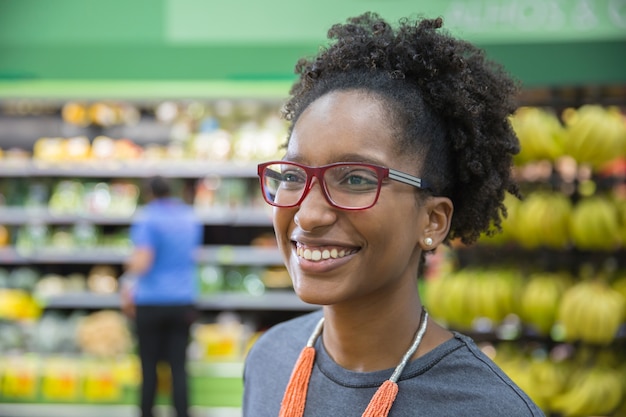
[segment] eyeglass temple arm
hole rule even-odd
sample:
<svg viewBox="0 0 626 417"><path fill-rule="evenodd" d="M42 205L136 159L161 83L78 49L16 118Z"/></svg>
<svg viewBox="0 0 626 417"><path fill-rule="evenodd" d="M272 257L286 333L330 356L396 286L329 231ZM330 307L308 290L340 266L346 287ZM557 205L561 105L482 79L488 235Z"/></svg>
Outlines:
<svg viewBox="0 0 626 417"><path fill-rule="evenodd" d="M389 168L389 178L414 186L421 189L426 187L425 183L422 179L400 171Z"/></svg>

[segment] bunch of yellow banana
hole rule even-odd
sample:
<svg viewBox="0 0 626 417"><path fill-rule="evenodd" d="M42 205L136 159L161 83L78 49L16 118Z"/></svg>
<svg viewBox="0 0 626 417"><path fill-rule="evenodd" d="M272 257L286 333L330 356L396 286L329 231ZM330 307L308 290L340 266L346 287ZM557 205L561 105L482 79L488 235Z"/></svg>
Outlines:
<svg viewBox="0 0 626 417"><path fill-rule="evenodd" d="M572 242L577 248L588 250L616 250L622 243L620 232L620 223L618 217L618 210L613 200L600 194L596 194L591 196L581 198L574 206L570 216L569 231Z"/></svg>
<svg viewBox="0 0 626 417"><path fill-rule="evenodd" d="M517 242L524 248L533 249L541 246L558 249L565 248L570 242L569 229L570 219L573 208L570 199L565 195L559 192L545 191L538 191L530 194L517 208L515 218L516 223L514 231Z"/></svg>
<svg viewBox="0 0 626 417"><path fill-rule="evenodd" d="M492 325L498 325L507 315L516 312L516 294L522 280L519 274L510 270L502 269L473 270L474 280L468 287L466 293L465 314L474 319L488 319Z"/></svg>
<svg viewBox="0 0 626 417"><path fill-rule="evenodd" d="M498 357L499 352L494 359L495 362L509 378L531 398L535 402L537 406L544 410L548 407L548 403L543 398L542 388L535 381L531 372L529 372L529 363L528 359L520 355L519 357L510 357L503 359Z"/></svg>
<svg viewBox="0 0 626 417"><path fill-rule="evenodd" d="M478 319L488 319L492 325L498 325L507 315L515 312L517 308L516 299L523 282L520 273L512 269L487 270L468 268L452 272L443 276L426 281L424 293L424 303L433 317L446 325L457 329L466 330L472 329Z"/></svg>
<svg viewBox="0 0 626 417"><path fill-rule="evenodd" d="M565 340L572 341L580 341L596 345L608 345L613 341L623 320L626 301L622 295L612 288L606 282L599 280L584 280L572 285L563 293L557 314L557 321L562 325L565 335Z"/></svg>
<svg viewBox="0 0 626 417"><path fill-rule="evenodd" d="M434 311L433 316L439 318L448 326L460 329L470 329L471 327L473 318L468 316L466 313L468 301L467 292L472 285L474 280L472 275L469 271L464 270L448 274L440 278L440 295L435 301L433 292L429 298L429 304L428 308L433 311L433 304L437 302L438 306Z"/></svg>
<svg viewBox="0 0 626 417"><path fill-rule="evenodd" d="M572 277L566 273L537 272L530 275L526 280L520 299L520 316L523 322L535 330L541 335L549 336L556 320L558 308L562 297L564 293L572 284Z"/></svg>
<svg viewBox="0 0 626 417"><path fill-rule="evenodd" d="M610 416L622 402L624 385L624 376L619 370L603 366L594 366L594 367L579 369L571 375L568 385L563 393L554 397L550 402L550 408L565 417Z"/></svg>
<svg viewBox="0 0 626 417"><path fill-rule="evenodd" d="M572 365L570 360L562 360L556 361L546 354L540 355L535 355L531 353L524 353L512 344L500 343L496 348L496 353L492 360L543 410L546 415L550 414L550 403L553 398L563 392L566 386L568 379L572 372Z"/></svg>
<svg viewBox="0 0 626 417"><path fill-rule="evenodd" d="M547 159L553 161L564 154L565 131L564 127L554 113L546 109L535 107L520 107L510 118L511 124L520 142L521 148L520 152L515 158L516 165L522 165L529 162Z"/></svg>
<svg viewBox="0 0 626 417"><path fill-rule="evenodd" d="M569 378L571 374L571 364L566 360L556 361L552 360L547 356L535 356L530 358L527 370L531 377L531 383L534 387L532 399L540 406L546 415L550 414L552 410L550 404L553 399L564 392Z"/></svg>
<svg viewBox="0 0 626 417"><path fill-rule="evenodd" d="M605 107L598 105L585 105L577 109L570 108L565 110L562 115L565 124L566 140L564 145L565 153L580 163L588 164L593 168L599 168L623 154L626 140L626 127L620 110L616 107Z"/></svg>

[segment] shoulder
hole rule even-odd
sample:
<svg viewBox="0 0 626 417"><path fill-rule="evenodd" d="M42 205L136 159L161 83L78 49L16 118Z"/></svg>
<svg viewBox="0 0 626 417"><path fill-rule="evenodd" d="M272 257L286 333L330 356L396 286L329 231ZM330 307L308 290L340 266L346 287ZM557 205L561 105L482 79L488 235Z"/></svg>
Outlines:
<svg viewBox="0 0 626 417"><path fill-rule="evenodd" d="M504 415L512 417L544 417L543 413L526 393L521 390L488 356L484 354L471 338L459 333L455 333L456 348L449 350L448 354L440 358L437 364L426 372L432 375L434 381L440 381L448 387L439 387L444 390L455 391L457 395L474 400L465 402L457 402L451 401L451 404L457 404L463 408L465 415Z"/></svg>

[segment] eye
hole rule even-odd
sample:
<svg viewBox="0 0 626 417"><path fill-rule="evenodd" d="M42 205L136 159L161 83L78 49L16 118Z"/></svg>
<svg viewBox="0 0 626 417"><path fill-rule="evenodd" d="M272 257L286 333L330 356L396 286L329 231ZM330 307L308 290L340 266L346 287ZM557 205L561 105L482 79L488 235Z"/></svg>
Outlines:
<svg viewBox="0 0 626 417"><path fill-rule="evenodd" d="M366 167L345 166L347 167L342 167L332 174L336 181L334 181L339 187L356 191L366 191L374 189L378 186L378 177L375 171Z"/></svg>
<svg viewBox="0 0 626 417"><path fill-rule="evenodd" d="M293 169L289 169L282 172L282 181L292 183L302 183L306 182L306 174L303 172L299 170Z"/></svg>

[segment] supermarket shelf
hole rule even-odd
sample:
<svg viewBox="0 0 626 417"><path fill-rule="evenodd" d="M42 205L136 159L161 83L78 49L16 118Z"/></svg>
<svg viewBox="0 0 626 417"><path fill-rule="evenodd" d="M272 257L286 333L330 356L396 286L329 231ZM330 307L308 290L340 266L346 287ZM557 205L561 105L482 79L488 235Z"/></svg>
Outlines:
<svg viewBox="0 0 626 417"><path fill-rule="evenodd" d="M87 248L39 248L27 251L21 251L12 246L5 248L0 248L0 264L10 265L45 264L122 264L130 254L130 248L120 248L101 247ZM204 247L197 252L197 261L204 264L260 266L281 265L282 261L280 254L276 248L218 245Z"/></svg>
<svg viewBox="0 0 626 417"><path fill-rule="evenodd" d="M8 247L6 248L0 248L0 264L9 265L19 265L40 264L44 263L51 264L95 264L121 264L129 255L131 251L127 248L110 248L106 247L88 248L78 248L74 249L66 248L40 248L29 250L19 250L14 247Z"/></svg>
<svg viewBox="0 0 626 417"><path fill-rule="evenodd" d="M0 207L0 224L7 225L46 224L58 225L84 222L99 225L130 225L134 215L140 213L141 209L137 210L135 214L128 216L121 216L84 213L55 213L45 208L34 208L11 206ZM240 207L236 208L210 208L195 211L199 219L204 225L259 226L272 226L270 212L265 208L253 208Z"/></svg>
<svg viewBox="0 0 626 417"><path fill-rule="evenodd" d="M8 403L0 403L0 417L109 417L113 416L118 417L134 417L138 415L138 411L137 407L130 405L85 405L63 404L30 404ZM233 408L225 407L221 408L205 407L197 407L191 406L191 417L241 417L242 413L240 408ZM169 406L155 406L155 417L165 417L173 414Z"/></svg>
<svg viewBox="0 0 626 417"><path fill-rule="evenodd" d="M225 311L227 310L248 311L312 311L320 307L305 303L298 298L293 291L268 291L261 295L252 295L241 293L219 293L201 297L197 304L198 308L205 310ZM85 292L58 295L41 300L47 309L120 309L120 300L118 294L96 294Z"/></svg>
<svg viewBox="0 0 626 417"><path fill-rule="evenodd" d="M82 162L63 162L55 163L30 160L19 160L15 161L5 160L0 167L0 177L45 177L98 178L146 178L158 174L166 177L187 178L200 178L211 176L234 178L253 178L257 176L256 164L249 162L236 163L232 162L198 161L194 160L166 161L122 160L100 161L89 160Z"/></svg>

